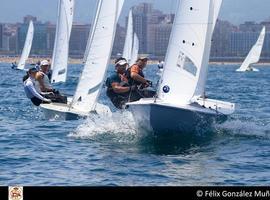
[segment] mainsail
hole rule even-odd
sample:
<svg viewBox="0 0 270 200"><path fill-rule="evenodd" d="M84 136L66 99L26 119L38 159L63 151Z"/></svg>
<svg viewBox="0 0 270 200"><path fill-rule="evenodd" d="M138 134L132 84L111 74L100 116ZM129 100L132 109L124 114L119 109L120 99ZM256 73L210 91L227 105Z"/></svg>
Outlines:
<svg viewBox="0 0 270 200"><path fill-rule="evenodd" d="M24 45L24 46L20 60L18 64L17 70L18 69L23 70L25 67L26 61L28 58L31 50L32 44L34 33L34 28L33 23L31 20L30 22L27 33L26 39Z"/></svg>
<svg viewBox="0 0 270 200"><path fill-rule="evenodd" d="M170 39L168 50L165 61L165 65L160 87L158 93L159 98L166 102L177 103L190 103L192 99L197 93L201 93L204 89L206 80L209 57L211 43L211 39L221 3L221 0L216 1L210 0L199 1L197 0L181 0L178 6L178 11L176 15Z"/></svg>
<svg viewBox="0 0 270 200"><path fill-rule="evenodd" d="M138 58L139 46L139 41L138 37L136 33L134 33L133 44L132 50L131 57L129 64L131 65L135 63Z"/></svg>
<svg viewBox="0 0 270 200"><path fill-rule="evenodd" d="M51 68L53 72L52 75L52 83L62 82L66 82L67 72L68 61L69 47L69 42L72 26L73 21L74 5L74 0L59 0L58 9L58 16L56 32L54 47L52 62L52 64Z"/></svg>
<svg viewBox="0 0 270 200"><path fill-rule="evenodd" d="M123 52L122 56L127 59L128 63L132 64L130 63L131 61L132 52L133 44L133 36L134 38L133 29L133 19L132 10L130 10L129 13L127 28L126 36L125 41Z"/></svg>
<svg viewBox="0 0 270 200"><path fill-rule="evenodd" d="M263 46L265 37L265 28L264 26L261 32L257 41L250 51L248 55L241 66L237 71L247 71L249 66L252 64L258 63L259 61Z"/></svg>
<svg viewBox="0 0 270 200"><path fill-rule="evenodd" d="M124 2L124 0L100 0L99 5L97 10L95 22L92 31L93 31L90 43L90 46L86 61L72 102L71 107L75 109L80 111L89 112L94 110L102 87L105 74L110 58L115 35L117 24L118 19Z"/></svg>

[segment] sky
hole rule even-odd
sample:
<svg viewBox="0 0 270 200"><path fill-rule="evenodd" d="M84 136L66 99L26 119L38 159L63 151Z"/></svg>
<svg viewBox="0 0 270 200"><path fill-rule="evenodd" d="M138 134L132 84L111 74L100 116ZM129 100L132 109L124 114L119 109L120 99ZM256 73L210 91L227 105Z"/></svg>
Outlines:
<svg viewBox="0 0 270 200"><path fill-rule="evenodd" d="M0 23L4 23L9 22L11 23L22 22L24 16L29 14L35 16L40 20L44 22L49 21L56 23L57 9L57 4L58 0L0 0ZM270 19L270 0L223 0L223 2L220 13L219 18L223 20L227 20L236 25L238 25L246 21L253 21L260 22L267 19ZM154 3L154 8L158 9L166 13L174 13L175 11L176 4L178 0L125 0L124 6L120 20L120 23L124 23L125 16L127 16L129 8L142 2ZM78 23L91 23L95 5L97 0L75 0L75 16L74 21Z"/></svg>

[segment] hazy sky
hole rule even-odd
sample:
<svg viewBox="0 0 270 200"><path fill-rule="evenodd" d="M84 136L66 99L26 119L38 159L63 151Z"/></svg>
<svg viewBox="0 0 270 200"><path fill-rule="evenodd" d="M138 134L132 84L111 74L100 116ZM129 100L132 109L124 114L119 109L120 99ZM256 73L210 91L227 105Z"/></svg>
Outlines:
<svg viewBox="0 0 270 200"><path fill-rule="evenodd" d="M21 22L23 17L24 16L29 14L32 15L37 16L39 20L44 21L48 21L55 22L57 13L57 4L58 0L0 0L0 22ZM220 14L220 19L228 20L237 25L245 21L255 21L259 22L266 19L270 19L270 0L223 0L223 2ZM175 5L178 0L125 0L124 8L122 14L121 20L123 23L124 16L126 16L130 7L137 4L141 2L146 2L153 3L155 8L159 9L166 13L170 13L175 11ZM92 17L93 9L96 3L96 0L75 0L76 7L75 10L75 22L84 23L90 23Z"/></svg>

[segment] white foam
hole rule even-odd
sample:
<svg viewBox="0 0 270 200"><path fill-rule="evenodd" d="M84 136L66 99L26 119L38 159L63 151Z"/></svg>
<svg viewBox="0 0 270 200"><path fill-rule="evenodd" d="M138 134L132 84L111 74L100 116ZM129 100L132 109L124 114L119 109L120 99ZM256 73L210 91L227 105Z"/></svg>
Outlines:
<svg viewBox="0 0 270 200"><path fill-rule="evenodd" d="M96 139L100 137L103 138L105 137L113 140L117 140L119 142L124 142L128 141L133 140L138 137L136 126L133 118L131 113L127 111L122 111L124 112L114 112L111 116L105 115L90 115L74 132L69 134L70 137L73 137L83 139Z"/></svg>
<svg viewBox="0 0 270 200"><path fill-rule="evenodd" d="M250 121L242 121L238 119L236 120L231 120L227 121L224 123L216 126L217 131L227 131L225 132L233 135L244 136L251 136L258 137L269 138L270 140L270 124L266 124L258 123Z"/></svg>

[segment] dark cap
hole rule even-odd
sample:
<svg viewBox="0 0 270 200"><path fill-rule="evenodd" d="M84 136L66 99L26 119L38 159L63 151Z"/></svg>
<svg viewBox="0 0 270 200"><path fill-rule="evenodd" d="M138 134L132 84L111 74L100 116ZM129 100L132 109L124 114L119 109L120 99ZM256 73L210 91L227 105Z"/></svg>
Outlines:
<svg viewBox="0 0 270 200"><path fill-rule="evenodd" d="M137 63L139 61L146 61L150 60L146 57L140 57L137 59Z"/></svg>
<svg viewBox="0 0 270 200"><path fill-rule="evenodd" d="M38 72L38 69L34 67L35 68L30 68L28 71L28 73Z"/></svg>

